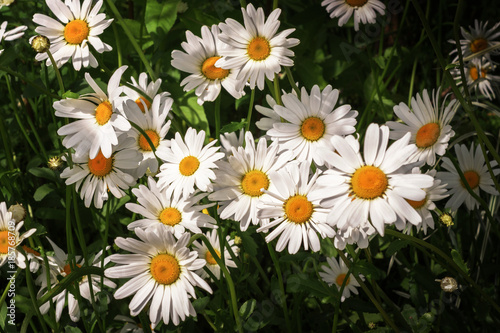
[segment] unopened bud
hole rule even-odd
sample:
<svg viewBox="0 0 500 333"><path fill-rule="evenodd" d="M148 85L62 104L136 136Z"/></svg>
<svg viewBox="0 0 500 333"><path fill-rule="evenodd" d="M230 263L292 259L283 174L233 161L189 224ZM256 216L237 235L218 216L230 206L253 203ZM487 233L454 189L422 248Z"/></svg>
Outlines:
<svg viewBox="0 0 500 333"><path fill-rule="evenodd" d="M31 42L32 47L36 52L40 53L44 53L48 51L50 47L50 42L48 38L42 35L37 35L39 36L34 37Z"/></svg>
<svg viewBox="0 0 500 333"><path fill-rule="evenodd" d="M458 289L458 285L456 280L454 278L450 277L446 277L442 279L440 285L441 289L446 292L452 292Z"/></svg>
<svg viewBox="0 0 500 333"><path fill-rule="evenodd" d="M242 240L241 237L237 236L235 236L234 239L234 244L239 246L240 245L242 244Z"/></svg>
<svg viewBox="0 0 500 333"><path fill-rule="evenodd" d="M443 213L439 218L441 223L442 223L448 227L454 225L452 216L451 215L447 213Z"/></svg>
<svg viewBox="0 0 500 333"><path fill-rule="evenodd" d="M9 207L8 211L12 213L12 218L18 223L22 221L23 221L26 215L26 211L22 205L23 204L16 204Z"/></svg>
<svg viewBox="0 0 500 333"><path fill-rule="evenodd" d="M55 170L59 169L62 165L62 159L58 156L54 156L50 158L48 162L48 166L51 170Z"/></svg>

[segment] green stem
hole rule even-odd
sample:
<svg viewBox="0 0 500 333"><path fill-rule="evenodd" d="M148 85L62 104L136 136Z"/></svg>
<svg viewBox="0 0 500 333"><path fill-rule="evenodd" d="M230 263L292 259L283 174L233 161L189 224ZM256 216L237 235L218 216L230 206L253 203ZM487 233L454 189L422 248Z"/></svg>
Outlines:
<svg viewBox="0 0 500 333"><path fill-rule="evenodd" d="M411 77L409 91L408 97L408 101L407 105L410 106L411 104L411 100L413 95L413 91L415 79L416 70L418 62L417 59L415 59L413 65Z"/></svg>
<svg viewBox="0 0 500 333"><path fill-rule="evenodd" d="M300 90L297 85L294 79L290 69L289 67L285 67L286 75L289 81L292 88L296 93L298 98L300 99L301 95Z"/></svg>
<svg viewBox="0 0 500 333"><path fill-rule="evenodd" d="M0 132L3 144L4 144L5 158L6 156L7 165L9 170L13 170L14 166L12 154L11 147L8 141L9 137L4 125L4 118L0 119ZM0 302L1 305L3 303L1 302Z"/></svg>
<svg viewBox="0 0 500 333"><path fill-rule="evenodd" d="M214 116L215 114L215 138L213 139L219 140L220 134L220 118L221 98L221 93L218 94L220 95L216 98L215 105Z"/></svg>
<svg viewBox="0 0 500 333"><path fill-rule="evenodd" d="M287 305L286 300L286 295L280 266L274 248L268 243L266 243L277 274L278 281L281 293L281 301L285 319L286 326L288 332L292 332L292 330L289 318Z"/></svg>
<svg viewBox="0 0 500 333"><path fill-rule="evenodd" d="M37 84L31 81L21 74L10 69L4 66L0 65L0 71L3 71L11 75L16 77L32 86L42 92L49 97L56 99L59 99L60 97L44 87Z"/></svg>
<svg viewBox="0 0 500 333"><path fill-rule="evenodd" d="M278 8L278 2L280 1L276 0L273 0L273 10Z"/></svg>
<svg viewBox="0 0 500 333"><path fill-rule="evenodd" d="M283 105L281 100L280 89L279 81L279 77L276 73L274 79L274 90L275 100L278 105Z"/></svg>
<svg viewBox="0 0 500 333"><path fill-rule="evenodd" d="M0 305L2 305L6 298L9 290L10 288L10 283L7 283L7 284L2 295L0 299ZM17 277L21 270L21 268L18 268L13 277L14 282L15 281Z"/></svg>
<svg viewBox="0 0 500 333"><path fill-rule="evenodd" d="M255 96L255 89L252 89L251 94L249 107L247 117L247 122L246 131L249 131L251 123L251 119L252 115L254 102Z"/></svg>
<svg viewBox="0 0 500 333"><path fill-rule="evenodd" d="M116 25L111 24L114 33L116 44L117 54L118 68L122 66L122 58L121 49L121 45L116 26Z"/></svg>
<svg viewBox="0 0 500 333"><path fill-rule="evenodd" d="M49 51L51 50L47 50L47 54L49 57L52 63L52 66L56 74L57 79L61 93L61 95L64 94L65 90L61 75L56 62L55 61L51 52Z"/></svg>
<svg viewBox="0 0 500 333"><path fill-rule="evenodd" d="M41 313L40 314L39 306L37 303L37 297L35 291L33 287L33 280L31 276L31 273L29 269L29 265L26 266L25 272L26 278L26 282L31 300L36 314L42 326L43 331L47 333L48 333L48 331L46 325L45 320Z"/></svg>

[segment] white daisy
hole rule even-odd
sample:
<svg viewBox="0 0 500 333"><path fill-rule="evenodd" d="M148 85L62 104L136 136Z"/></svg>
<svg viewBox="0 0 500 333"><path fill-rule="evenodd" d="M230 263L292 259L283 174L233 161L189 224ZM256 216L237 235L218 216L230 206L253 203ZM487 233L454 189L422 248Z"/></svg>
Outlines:
<svg viewBox="0 0 500 333"><path fill-rule="evenodd" d="M346 278L347 274L349 270L342 259L338 261L332 257L327 257L327 265L320 266L324 272L319 272L319 274L324 281L330 286L335 285L340 292L340 290L342 285L345 284L341 298L342 303L346 298L350 298L351 293L358 295L358 292L356 288L360 286L356 279L352 276L353 272L350 272L350 275ZM364 279L363 275L359 275L360 279Z"/></svg>
<svg viewBox="0 0 500 333"><path fill-rule="evenodd" d="M338 25L342 26L346 23L354 13L354 23L355 31L358 31L360 22L364 24L368 23L372 24L376 22L376 11L381 15L385 15L385 6L380 0L323 0L321 5L326 7L327 12L329 13L331 18L339 18Z"/></svg>
<svg viewBox="0 0 500 333"><path fill-rule="evenodd" d="M418 149L410 158L413 161L423 161L432 167L436 161L436 154L442 157L445 153L450 139L455 133L449 125L459 105L456 100L451 100L446 107L445 101L439 102L440 90L433 91L433 99L431 100L427 91L424 89L422 94L423 98L417 92L416 97L412 97L411 103L412 111L403 101L398 105L394 106L394 112L403 122L388 121L387 124L391 130L389 139L396 140L401 138L409 132L411 133L410 143L414 143Z"/></svg>
<svg viewBox="0 0 500 333"><path fill-rule="evenodd" d="M335 136L330 139L335 151L322 149L325 160L333 168L326 171L318 180L328 189L326 199L322 203L332 207L327 219L330 224L341 230L345 230L350 226L354 228L369 220L379 233L383 236L385 224L393 224L398 216L402 216L415 226L421 222L421 217L410 205L405 199L417 201L424 199L426 193L423 189L433 186L433 177L426 175L410 174L408 168L402 168L410 163L409 157L416 153L417 147L413 144L409 144L411 134L407 133L404 137L396 141L388 148L389 134L389 127L370 124L367 129L364 141L364 159L361 155L359 142L352 136L345 137Z"/></svg>
<svg viewBox="0 0 500 333"><path fill-rule="evenodd" d="M59 21L42 14L34 14L33 19L35 23L40 25L34 31L49 38L50 42L50 51L59 68L72 58L74 69L78 71L82 67L97 67L98 63L90 50L88 43L99 53L106 51L111 51L112 47L107 44L102 42L98 36L110 25L113 19L106 20L104 13L98 13L103 3L103 0L96 1L95 7L91 8L92 0L84 0L82 5L79 0L67 0L63 2L59 0L46 0L47 5ZM36 60L41 61L48 58L47 53L37 53ZM48 66L52 65L50 59L46 60Z"/></svg>
<svg viewBox="0 0 500 333"><path fill-rule="evenodd" d="M321 91L316 84L312 89L310 97L304 87L301 92L301 100L293 93L282 95L283 106L275 105L274 110L280 117L287 121L286 123L280 121L273 124L273 128L267 131L267 135L274 141L279 140L280 150L293 150L293 157L300 161L313 162L317 165L323 165L324 161L318 148L323 147L331 149L330 138L334 135L347 135L355 132L357 111L351 110L351 106L346 104L335 108L340 92L329 85Z"/></svg>
<svg viewBox="0 0 500 333"><path fill-rule="evenodd" d="M166 162L160 168L161 172L157 175L159 179L158 184L159 188L167 188L167 195L174 192L174 198L178 198L181 194L186 197L195 191L195 186L202 191L206 192L210 192L212 187L211 180L215 179L214 169L218 168L215 162L224 157L224 153L216 151L221 147L213 147L218 140L214 140L203 147L205 139L205 133L203 130L198 133L194 128L188 128L183 141L181 135L177 132L174 139L172 139L170 148L158 152L156 155Z"/></svg>
<svg viewBox="0 0 500 333"><path fill-rule="evenodd" d="M294 38L285 38L296 29L288 29L276 34L280 24L278 18L282 10L276 8L265 21L263 8L255 9L252 4L248 4L246 9L242 8L243 17L245 26L230 18L218 25L222 31L219 37L221 41L230 46L219 51L222 57L214 65L226 69L239 69L236 89L241 90L249 80L251 90L257 86L260 90L264 89L265 76L273 82L275 73L279 73L282 66L293 67L293 62L289 57L294 56L294 52L289 49L299 44L299 40Z"/></svg>
<svg viewBox="0 0 500 333"><path fill-rule="evenodd" d="M149 317L153 328L162 320L167 326L171 320L175 326L189 316L197 316L189 298L197 298L194 287L199 286L212 294L211 288L203 279L193 272L203 267L207 263L202 259L198 259L198 253L190 250L186 247L191 236L186 232L177 242L171 233L162 228L143 230L138 228L134 231L140 240L118 237L115 241L115 245L133 254L114 254L108 257L116 266L106 269L105 275L110 278L132 278L115 291L114 298L121 299L135 294L129 305L131 315L136 317L149 303Z"/></svg>
<svg viewBox="0 0 500 333"><path fill-rule="evenodd" d="M191 74L181 82L181 86L184 86L184 91L188 91L196 88L195 93L198 97L197 102L201 105L206 101L214 101L220 93L222 85L235 99L241 98L244 94L242 87L236 88L237 83L236 79L238 72L233 68L222 69L219 65L215 65L220 58L223 51L227 46L219 40L220 29L217 25L213 25L210 30L206 25L201 28L202 38L197 37L188 30L186 34L187 43L183 42L181 45L186 52L175 50L172 53L172 66L180 70Z"/></svg>
<svg viewBox="0 0 500 333"><path fill-rule="evenodd" d="M491 74L495 70L495 66L484 58L474 58L464 66L464 73L469 91L473 91L477 94L480 94L492 101L496 96L494 88L500 81L500 76ZM451 73L459 86L462 84L462 77L459 69L454 69Z"/></svg>
<svg viewBox="0 0 500 333"><path fill-rule="evenodd" d="M461 32L464 39L460 39L460 47L464 58L471 56L490 47L498 44L497 38L500 36L500 31L496 31L500 25L500 23L496 23L491 29L487 29L488 21L484 22L475 19L474 23L474 27L469 26L469 31L467 31L461 26ZM491 61L490 55L496 55L500 52L498 49L489 52L483 55L490 61ZM450 51L450 55L457 53L457 49ZM457 62L459 59L457 54L452 62ZM456 40L449 40L449 42L456 45Z"/></svg>
<svg viewBox="0 0 500 333"><path fill-rule="evenodd" d="M167 195L166 190L161 191L154 179L150 177L148 179L148 186L141 185L137 188L133 189L132 192L137 198L139 204L131 203L126 203L126 208L135 213L141 214L145 219L135 221L128 225L128 230L133 230L136 228L146 229L151 227L158 228L164 228L174 234L175 238L179 238L183 233L189 231L193 233L202 233L200 227L211 228L215 228L216 220L209 215L202 213L203 209L213 206L214 204L203 205L199 206L195 205L207 194L201 194L188 197L173 198L171 194Z"/></svg>
<svg viewBox="0 0 500 333"><path fill-rule="evenodd" d="M261 202L258 207L257 217L261 219L273 219L270 223L262 226L256 231L261 232L267 232L270 228L277 227L264 238L268 243L280 235L280 237L276 245L276 251L282 251L288 243L288 250L289 254L296 254L303 242L304 250L319 251L320 247L319 233L322 238L335 236L335 231L325 222L329 210L320 204L320 200L328 195L320 186L317 180L320 173L318 169L310 179L310 164L306 162L288 164L280 170L271 172L269 176L270 180L273 185L268 192L269 200Z"/></svg>
<svg viewBox="0 0 500 333"><path fill-rule="evenodd" d="M218 201L220 206L218 212L221 219L231 219L240 222L240 229L245 232L250 224L267 224L269 220L260 221L257 215L257 207L258 203L264 200L269 200L268 195L261 191L262 188L268 190L271 184L269 176L271 172L276 171L284 167L291 159L291 152L286 152L279 155L279 147L277 143L273 143L268 147L265 139L260 139L256 147L255 141L251 132L246 132L245 137L246 147L232 148L232 156L228 156L228 162L222 161L218 163L219 169L215 171L217 181L214 185L214 191L208 198L213 201Z"/></svg>
<svg viewBox="0 0 500 333"><path fill-rule="evenodd" d="M0 0L0 9L4 6L10 6L10 4L14 2L14 0Z"/></svg>
<svg viewBox="0 0 500 333"><path fill-rule="evenodd" d="M0 42L4 41L3 40L7 41L11 41L19 38L24 35L24 32L27 28L27 26L22 25L8 31L6 30L8 22L4 21L0 26ZM0 50L0 55L1 55L4 50ZM1 4L0 7L1 9Z"/></svg>
<svg viewBox="0 0 500 333"><path fill-rule="evenodd" d="M220 279L220 274L221 270L219 266L213 256L209 251L207 246L202 242L195 241L193 244L195 248L198 253L199 258L205 259L206 263L206 268L218 279ZM213 230L205 234L211 245L215 251L219 258L221 258L221 254L219 238L216 230ZM236 268L237 266L231 258L229 251L225 245L224 254L224 265L227 267L231 267ZM234 254L234 255L238 256L239 248L234 244L234 240L229 237L231 236L226 236L227 246L229 246ZM205 270L201 269L196 272L204 279L209 278L209 274Z"/></svg>
<svg viewBox="0 0 500 333"><path fill-rule="evenodd" d="M68 148L74 148L78 155L89 153L91 158L95 158L100 150L106 159L110 157L113 147L118 144L118 135L129 130L131 126L127 119L117 110L117 104L122 102L118 97L123 91L122 87L119 87L120 79L127 66L122 66L112 75L109 81L107 89L108 94L104 93L88 73L85 73L86 80L95 92L84 95L77 99L69 98L54 102L53 106L56 111L55 116L79 119L60 128L57 132L59 135L66 136L63 140L63 145Z"/></svg>
<svg viewBox="0 0 500 333"><path fill-rule="evenodd" d="M347 244L356 244L359 248L363 249L368 247L369 243L369 237L377 232L376 230L368 221L363 221L358 226L354 227L349 226L344 229L337 229L335 237L333 239L335 248L339 250L344 250Z"/></svg>
<svg viewBox="0 0 500 333"><path fill-rule="evenodd" d="M469 151L465 145L455 145L455 153L457 157L459 167L463 174L470 188L479 196L481 190L493 195L500 195L496 189L485 162L485 158L480 147L472 145ZM479 206L479 204L466 189L455 167L449 158L443 157L442 167L449 171L438 172L436 176L445 183L451 197L447 202L445 207L450 208L455 212L464 202L469 212ZM499 174L500 170L497 166L496 161L491 161L489 165L493 168L493 172L495 176Z"/></svg>
<svg viewBox="0 0 500 333"><path fill-rule="evenodd" d="M33 228L22 234L19 233L20 228L23 226L24 222L22 221L16 224L16 220L12 217L12 213L7 210L6 202L1 202L0 205L0 267L4 265L7 261L14 262L19 268L24 269L26 268L26 258L17 248L23 240L29 237L37 231Z"/></svg>
<svg viewBox="0 0 500 333"><path fill-rule="evenodd" d="M167 149L170 145L170 140L166 140L165 137L170 128L171 120L166 121L173 103L173 99L169 97L163 99L162 104L162 96L156 95L152 105L140 104L144 107L142 111L133 100L129 99L124 104L124 111L128 120L141 128L147 135L154 146L156 152ZM134 139L136 149L142 154L142 160L136 170L136 177L141 178L149 168L149 173L157 174L159 167L155 153L143 134L141 134L137 128L133 127L128 132L128 136Z"/></svg>
<svg viewBox="0 0 500 333"><path fill-rule="evenodd" d="M120 198L125 195L124 191L136 183L136 178L132 175L141 160L141 156L133 146L134 142L131 138L127 138L114 148L110 157L106 158L100 150L95 158L90 158L88 154L78 155L72 154L73 168L67 167L61 174L61 178L66 178L66 185L75 184L76 191L80 191L80 196L82 200L84 199L85 206L88 208L93 200L95 208L102 208L103 204L108 198L108 192L111 192L115 197Z"/></svg>
<svg viewBox="0 0 500 333"><path fill-rule="evenodd" d="M225 153L226 157L228 157L232 155L232 148L233 146L236 150L239 147L243 146L243 144L245 137L244 133L245 133L244 129L242 127L237 136L236 132L232 132L228 133L228 132L221 134L220 137L221 151Z"/></svg>
<svg viewBox="0 0 500 333"><path fill-rule="evenodd" d="M133 89L127 86L123 86L123 91L128 99L130 99L134 101L139 109L144 113L146 109L151 109L151 103L147 98L152 100L156 97L162 81L160 78L155 81L148 82L148 77L146 73L141 73L139 77L137 82L134 77L131 77L131 85L137 89L137 90ZM162 92L158 94L160 97L160 104L164 104L165 100L170 99L170 93L166 92ZM142 92L140 93L137 91L138 90ZM171 118L171 115L168 116ZM149 98L144 97L146 96Z"/></svg>

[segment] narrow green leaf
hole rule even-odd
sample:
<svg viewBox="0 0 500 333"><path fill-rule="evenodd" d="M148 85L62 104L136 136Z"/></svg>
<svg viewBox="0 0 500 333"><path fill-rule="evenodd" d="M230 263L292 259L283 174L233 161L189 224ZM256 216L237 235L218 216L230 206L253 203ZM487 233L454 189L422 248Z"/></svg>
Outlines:
<svg viewBox="0 0 500 333"><path fill-rule="evenodd" d="M33 198L34 196L35 201L40 201L53 191L54 191L55 187L54 184L50 183L51 184L45 184L39 187L35 192Z"/></svg>
<svg viewBox="0 0 500 333"><path fill-rule="evenodd" d="M239 122L231 122L231 123L226 125L221 128L220 133L229 133L237 131L245 127L246 123L246 119L244 118Z"/></svg>
<svg viewBox="0 0 500 333"><path fill-rule="evenodd" d="M452 249L451 253L453 260L462 270L468 274L469 272L467 265L464 262L459 252L454 249Z"/></svg>
<svg viewBox="0 0 500 333"><path fill-rule="evenodd" d="M246 320L254 311L256 306L257 302L255 299L251 299L247 301L240 307L239 312L241 317Z"/></svg>

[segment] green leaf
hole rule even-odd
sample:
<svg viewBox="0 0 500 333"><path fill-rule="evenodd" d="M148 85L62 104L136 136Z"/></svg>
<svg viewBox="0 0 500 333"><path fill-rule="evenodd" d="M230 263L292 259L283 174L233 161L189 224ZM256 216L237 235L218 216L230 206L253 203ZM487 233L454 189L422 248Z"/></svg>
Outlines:
<svg viewBox="0 0 500 333"><path fill-rule="evenodd" d="M237 131L245 127L246 123L246 119L244 118L239 122L232 122L229 124L225 125L220 129L220 133L229 133Z"/></svg>
<svg viewBox="0 0 500 333"><path fill-rule="evenodd" d="M51 184L45 184L39 187L35 192L33 198L34 196L35 201L40 201L44 198L49 194L55 190L55 188L54 184L50 183Z"/></svg>
<svg viewBox="0 0 500 333"><path fill-rule="evenodd" d="M180 101L181 116L187 121L189 126L199 129L204 130L209 136L209 126L207 118L205 112L204 108L197 103L197 97L191 92L186 95L184 99Z"/></svg>
<svg viewBox="0 0 500 333"><path fill-rule="evenodd" d="M65 333L81 333L82 331L77 327L70 326L66 326L65 329Z"/></svg>
<svg viewBox="0 0 500 333"><path fill-rule="evenodd" d="M359 260L355 265L352 270L352 273L355 274L361 275L377 280L384 278L385 274L385 273L374 265L366 261L362 260Z"/></svg>
<svg viewBox="0 0 500 333"><path fill-rule="evenodd" d="M463 260L459 252L454 249L452 249L451 254L454 261L462 270L468 274L469 274L469 271L467 266Z"/></svg>
<svg viewBox="0 0 500 333"><path fill-rule="evenodd" d="M257 254L257 245L253 238L251 236L249 232L242 232L238 234L241 238L242 240L242 244L245 251L247 253L251 256L256 256Z"/></svg>
<svg viewBox="0 0 500 333"><path fill-rule="evenodd" d="M171 29L174 24L177 17L177 7L179 0L170 0L164 1L152 0L148 0L147 2L145 14L146 29L150 34L154 33L159 34L165 34Z"/></svg>
<svg viewBox="0 0 500 333"><path fill-rule="evenodd" d="M382 56L377 56L373 58L373 59L381 69L384 69L385 67L385 58Z"/></svg>
<svg viewBox="0 0 500 333"><path fill-rule="evenodd" d="M396 253L397 252L401 249L405 247L409 244L409 242L404 240L393 240L390 244L386 251L386 255L389 257Z"/></svg>
<svg viewBox="0 0 500 333"><path fill-rule="evenodd" d="M247 301L240 307L239 312L240 316L245 320L254 312L257 302L255 299L251 299Z"/></svg>
<svg viewBox="0 0 500 333"><path fill-rule="evenodd" d="M47 179L53 181L57 181L57 178L53 170L52 170L48 168L35 167L28 170L28 172L32 174L37 177Z"/></svg>
<svg viewBox="0 0 500 333"><path fill-rule="evenodd" d="M209 303L210 301L210 297L206 296L206 297L199 298L195 300L192 302L193 306L197 313L199 313L203 311Z"/></svg>
<svg viewBox="0 0 500 333"><path fill-rule="evenodd" d="M65 92L62 96L63 99L68 98L78 99L80 95L71 91L72 90L69 90Z"/></svg>

